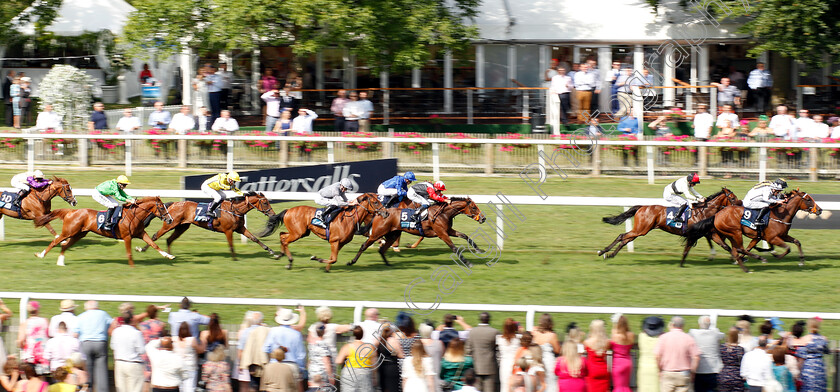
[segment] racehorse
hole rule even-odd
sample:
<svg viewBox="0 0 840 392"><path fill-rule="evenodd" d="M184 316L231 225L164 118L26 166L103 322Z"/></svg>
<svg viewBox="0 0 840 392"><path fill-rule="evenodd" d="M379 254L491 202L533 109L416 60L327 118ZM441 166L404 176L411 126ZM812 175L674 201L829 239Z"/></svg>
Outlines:
<svg viewBox="0 0 840 392"><path fill-rule="evenodd" d="M614 257L624 246L638 237L645 235L654 229L659 229L675 235L683 235L683 230L666 225L666 207L659 205L638 206L638 205L619 215L602 218L603 222L617 225L632 217L634 218L633 228L629 231L621 234L608 246L596 253L606 259ZM691 216L685 225L690 226L706 218L714 215L725 207L740 204L740 201L734 193L724 186L720 191L707 197L705 202L694 206ZM711 239L707 237L713 257L714 251ZM619 246L610 254L605 254L619 242ZM683 255L681 267L688 253L687 249ZM727 245L723 249L729 250Z"/></svg>
<svg viewBox="0 0 840 392"><path fill-rule="evenodd" d="M59 196L72 206L76 206L77 202L72 192L70 185L66 179L54 176L50 184L42 189L38 189L32 188L29 194L20 203L21 209L20 214L9 209L4 208L0 209L0 220L4 214L17 219L32 220L38 217L49 213L51 209L51 202L52 198ZM57 236L56 231L47 223L46 227L53 236Z"/></svg>
<svg viewBox="0 0 840 392"><path fill-rule="evenodd" d="M151 237L154 242L166 233L174 229L173 233L167 238L167 252L171 252L171 244L178 238L192 225L212 231L225 233L233 261L237 260L233 243L233 232L244 235L252 241L258 244L272 256L276 258L281 257L262 242L245 227L245 216L250 210L255 209L270 217L275 214L268 200L263 194L252 192L241 196L223 201L218 209L221 213L217 219L199 222L194 221L197 203L193 201L187 201L171 203L166 203L167 208L173 219L171 223L166 223ZM150 245L135 248L140 252L146 251ZM147 224L152 219L151 215L147 220Z"/></svg>
<svg viewBox="0 0 840 392"><path fill-rule="evenodd" d="M91 209L59 209L39 217L34 220L36 227L40 227L55 219L60 219L64 220L61 234L54 239L41 253L35 253L37 257L42 258L55 246L66 239L66 243L62 244L61 252L56 265L64 266L64 254L67 249L90 232L106 237L121 239L125 242L127 257L130 266L134 266L131 244L131 238L140 238L168 259L174 259L175 257L159 248L145 231L145 226L144 222L149 215L153 215L168 223L172 221L166 207L159 197L145 197L128 204L122 209L122 216L113 232L99 229L97 219L97 210Z"/></svg>
<svg viewBox="0 0 840 392"><path fill-rule="evenodd" d="M393 208L405 209L406 208L419 208L419 203L414 202L407 198L403 198L396 206L392 207ZM401 237L399 235L391 246L395 252L400 252L399 246ZM408 246L409 249L417 248L422 241L424 237L419 237L413 244ZM385 239L381 238L379 240L381 244L385 243ZM370 232L369 230L364 233L365 236L369 236Z"/></svg>
<svg viewBox="0 0 840 392"><path fill-rule="evenodd" d="M401 209L397 208L388 209L389 215L385 217L374 217L369 238L362 245L354 258L347 265L352 265L356 263L361 254L377 240L384 237L385 241L379 248L379 252L385 264L391 265L384 254L394 241L404 232L427 238L438 237L449 246L452 251L457 254L463 263L469 266L472 265L460 255L450 236L455 236L465 239L472 248L480 251L474 241L465 234L452 229L452 222L454 217L460 214L464 214L480 223L484 223L486 219L484 215L473 201L469 198L452 197L451 204L440 203L430 206L427 210L428 218L421 222L423 230L422 236L419 230L411 228L402 228L400 222Z"/></svg>
<svg viewBox="0 0 840 392"><path fill-rule="evenodd" d="M730 243L732 257L744 272L749 272L743 263L746 256L750 256L759 260L763 263L768 262L764 257L750 252L762 238L772 245L781 246L787 250L781 254L773 254L778 258L782 258L790 252L790 248L784 242L791 242L797 245L800 255L799 266L804 266L804 254L799 241L788 234L792 221L798 211L806 211L820 216L822 210L810 195L797 189L786 194L784 203L771 208L769 214L769 220L767 225L761 233L741 224L744 208L740 206L732 206L725 208L713 217L706 218L688 229L684 239L686 247L694 246L698 239L713 233L712 238L719 244L724 244L727 239ZM747 248L743 248L743 235L752 239Z"/></svg>
<svg viewBox="0 0 840 392"><path fill-rule="evenodd" d="M259 237L265 237L274 233L279 225L285 225L290 232L280 232L280 237L282 248L289 262L286 268L291 270L293 258L289 249L289 244L312 233L319 237L328 241L331 246L331 254L330 259L322 259L313 255L309 258L325 264L325 272L330 272L331 265L337 261L337 255L341 248L352 240L357 230L363 225L368 224L374 215L387 217L388 215L375 193L364 193L357 198L358 204L340 211L338 215L331 222L329 239L327 239L325 229L311 223L316 213L316 208L309 206L298 206L283 211L269 218L263 231L258 234Z"/></svg>

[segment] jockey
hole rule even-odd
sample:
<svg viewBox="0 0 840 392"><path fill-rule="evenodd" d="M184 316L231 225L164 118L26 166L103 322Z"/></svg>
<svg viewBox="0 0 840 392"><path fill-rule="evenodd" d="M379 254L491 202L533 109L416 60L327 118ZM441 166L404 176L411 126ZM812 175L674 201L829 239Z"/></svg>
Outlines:
<svg viewBox="0 0 840 392"><path fill-rule="evenodd" d="M389 208L391 203L395 200L402 201L407 193L409 184L416 180L414 173L409 171L402 176L398 175L391 178L380 184L377 190L378 195L383 196L383 205L385 208Z"/></svg>
<svg viewBox="0 0 840 392"><path fill-rule="evenodd" d="M407 196L409 199L421 205L415 212L413 217L416 221L421 216L422 212L429 208L432 202L442 202L449 203L452 201L447 197L442 195L442 191L446 190L445 184L441 181L438 181L433 184L429 182L421 182L412 186L408 189Z"/></svg>
<svg viewBox="0 0 840 392"><path fill-rule="evenodd" d="M32 172L26 172L18 174L12 177L11 181L11 185L18 190L18 197L14 203L19 209L21 207L22 200L28 195L32 187L39 190L49 185L51 181L45 179L43 172L39 170L36 170Z"/></svg>
<svg viewBox="0 0 840 392"><path fill-rule="evenodd" d="M699 176L695 173L691 173L685 177L679 179L666 186L663 191L663 197L668 204L673 207L680 207L674 219L675 222L682 222L682 217L687 207L690 207L693 202L701 202L705 199L693 187L700 182Z"/></svg>
<svg viewBox="0 0 840 392"><path fill-rule="evenodd" d="M744 208L756 209L760 209L756 222L757 225L762 225L761 221L765 215L769 212L769 207L774 204L785 201L780 194L783 189L787 187L787 182L780 178L772 182L768 181L761 182L754 186L746 195L743 201Z"/></svg>
<svg viewBox="0 0 840 392"><path fill-rule="evenodd" d="M106 218L104 228L106 230L110 230L116 222L111 221L115 220L114 213L114 208L119 206L122 203L134 203L135 199L126 194L124 188L131 183L125 175L120 175L115 179L106 181L96 186L95 190L96 192L92 195L93 199L107 208Z"/></svg>
<svg viewBox="0 0 840 392"><path fill-rule="evenodd" d="M330 217L331 213L342 207L359 204L356 200L349 200L345 194L346 191L353 185L349 178L342 178L339 182L327 186L318 191L318 197L314 200L318 204L326 207L323 213L323 220L326 226L329 226L331 219Z"/></svg>
<svg viewBox="0 0 840 392"><path fill-rule="evenodd" d="M213 199L209 206L205 215L208 217L214 216L214 212L218 208L222 201L226 199L225 190L232 190L238 195L243 195L242 191L235 187L235 183L240 181L240 177L238 173L232 170L230 173L220 173L207 179L201 186L201 190L206 194Z"/></svg>

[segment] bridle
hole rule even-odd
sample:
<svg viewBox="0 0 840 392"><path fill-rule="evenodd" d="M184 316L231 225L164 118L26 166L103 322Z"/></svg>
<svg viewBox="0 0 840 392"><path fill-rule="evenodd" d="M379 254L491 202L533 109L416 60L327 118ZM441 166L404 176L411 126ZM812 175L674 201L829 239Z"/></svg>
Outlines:
<svg viewBox="0 0 840 392"><path fill-rule="evenodd" d="M265 200L267 203L267 199L261 198L257 195L246 195L242 201L244 201L245 206L244 210L237 210L238 203L234 203L232 200L228 200L230 207L228 210L221 210L229 213L235 217L241 217L245 215L249 211L252 209L255 209L260 212L267 216L271 216L269 214L271 207L267 205L267 208L260 208L260 204ZM257 197L258 201L257 203L253 203L250 198L252 197Z"/></svg>
<svg viewBox="0 0 840 392"><path fill-rule="evenodd" d="M171 220L173 219L169 214L168 209L164 203L159 200L155 200L155 204L151 209L147 209L140 204L136 203L132 206L135 208L131 208L123 209L132 212L132 216L129 220L129 228L131 228L133 223L136 219L138 213L133 209L139 209L145 212L148 212L154 215L163 220L167 217ZM156 211L159 214L155 214Z"/></svg>

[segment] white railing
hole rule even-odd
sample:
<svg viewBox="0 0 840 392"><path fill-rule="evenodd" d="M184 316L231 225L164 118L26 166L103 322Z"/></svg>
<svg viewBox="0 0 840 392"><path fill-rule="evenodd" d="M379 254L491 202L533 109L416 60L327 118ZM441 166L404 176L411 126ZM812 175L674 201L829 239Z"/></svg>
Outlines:
<svg viewBox="0 0 840 392"><path fill-rule="evenodd" d="M820 151L833 153L840 145L832 143L706 142L687 142L640 140L636 141L615 140L517 139L492 138L464 139L453 138L357 137L324 136L320 137L239 135L98 135L76 134L31 134L1 133L0 138L26 139L26 157L18 158L32 170L36 163L36 141L61 139L78 140L78 161L81 166L88 166L91 139L127 141L124 150L110 156L124 155L125 170L130 175L134 161L132 143L152 140L177 141L175 162L182 167L187 167L188 158L186 141L205 141L222 140L226 151L223 160L216 161L224 164L227 170L233 170L235 166L242 166L244 158L237 156L235 146L248 141L271 141L277 144L277 155L264 155L259 162L264 165L284 166L289 164L288 143L317 141L326 143L325 164L343 160L337 151L348 142L382 143L382 151L365 155L360 159L390 158L397 155L392 147L404 143L426 143L430 146L431 159L419 164L424 166L431 164L434 179L439 179L444 159L454 159L464 165L476 168L484 167L484 173L493 173L493 167L510 156L494 151L498 145L527 145L536 147L525 156L518 156L512 166L519 171L531 164L539 164L545 167L555 164L562 169L590 172L596 176L601 173L603 147L612 146L634 147L634 154L644 152L644 163L638 164L639 158L634 156L635 165L630 165L626 156L624 166L637 171L646 171L649 183L653 183L656 171L664 168L660 158L667 157L659 153L662 149L683 147L697 149L696 155L682 156L680 166L666 168L671 171L698 170L702 176L709 170L710 148L736 147L757 150L758 154L743 161L758 168L717 168L717 172L757 173L760 181L765 179L772 168L767 164L775 159L767 153L777 149L800 149L796 158L797 169L779 167L773 171L788 174L796 171L807 175L811 181L816 181L819 174L840 176L840 154L831 155L831 163L820 162ZM577 145L592 152L591 159L579 151L569 154L579 161L577 165L546 146ZM454 158L452 151L442 152L445 147L453 144L473 146L474 151L483 151ZM346 155L344 159L355 160L360 158ZM586 147L596 142L601 148ZM545 162L553 157L556 162ZM50 162L42 159L38 163Z"/></svg>

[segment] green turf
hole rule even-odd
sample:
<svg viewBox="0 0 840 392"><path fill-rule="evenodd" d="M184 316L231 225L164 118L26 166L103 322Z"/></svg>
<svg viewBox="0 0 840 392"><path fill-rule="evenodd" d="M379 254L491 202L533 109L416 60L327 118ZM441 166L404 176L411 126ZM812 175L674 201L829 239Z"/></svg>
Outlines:
<svg viewBox="0 0 840 392"><path fill-rule="evenodd" d="M798 268L796 256L771 261L767 264L749 263L752 274L744 274L719 251L716 260L708 261L705 245L693 251L686 269L677 266L681 249L678 237L657 231L637 240L635 253L622 252L616 259L605 261L595 254L625 228L600 223L600 217L621 212L621 207L519 206L526 220L507 230L507 237L500 261L491 269L472 256L476 264L469 277L450 261L450 250L438 239L425 240L419 249L404 249L400 254L388 253L394 265L386 267L371 248L355 266L345 266L362 242L357 238L342 251L331 275L324 274L322 265L308 260L310 255L329 256L327 243L312 236L290 245L296 258L293 271L284 270L285 260L274 261L256 244L234 242L241 260L231 261L223 235L192 227L173 247L174 261L166 260L156 253L135 254L136 268L127 267L124 244L91 234L67 251L67 268L56 267L57 248L43 260L33 255L51 240L45 229L34 230L31 222L6 218L6 241L0 245L0 274L3 278L3 291L25 291L123 294L187 295L340 300L403 301L406 285L419 276L427 281L416 288L417 301L431 300L437 291L429 276L436 268L447 265L460 272L463 281L452 294L443 297L443 302L598 306L671 307L840 312L838 282L836 231L793 229L792 235L802 240L808 265ZM548 195L660 197L666 178L653 185L639 178L570 178L564 181L553 175L542 187ZM507 177L445 177L450 193L532 195L531 189L517 178ZM136 170L130 189L178 189L180 177L196 171L161 170ZM75 188L89 188L121 172L117 170L55 170L50 172L68 178ZM742 197L753 183L733 180L705 180L697 187L702 194L710 194L725 185ZM813 193L840 193L840 186L833 182L790 182L791 186ZM200 311L218 310L228 323L240 321L243 307L199 305ZM585 326L593 315L555 315L558 326L575 319ZM480 227L477 223L460 217L455 227L469 235ZM249 214L249 227L258 230L266 220L259 213ZM840 335L840 322L826 324L828 334ZM524 313L497 313L494 325L507 315L522 320ZM79 197L80 207L97 207L90 197ZM279 241L276 234L265 242L279 252ZM17 171L0 169L0 178L9 178ZM350 311L340 311L337 318L350 321ZM470 322L476 322L473 312L461 312ZM296 203L274 204L277 212ZM443 310L428 316L439 321ZM641 318L633 316L631 325L639 325ZM152 223L153 231L161 226L157 220ZM68 207L61 200L53 206ZM392 318L396 311L382 312ZM44 309L58 308L50 303Z"/></svg>

